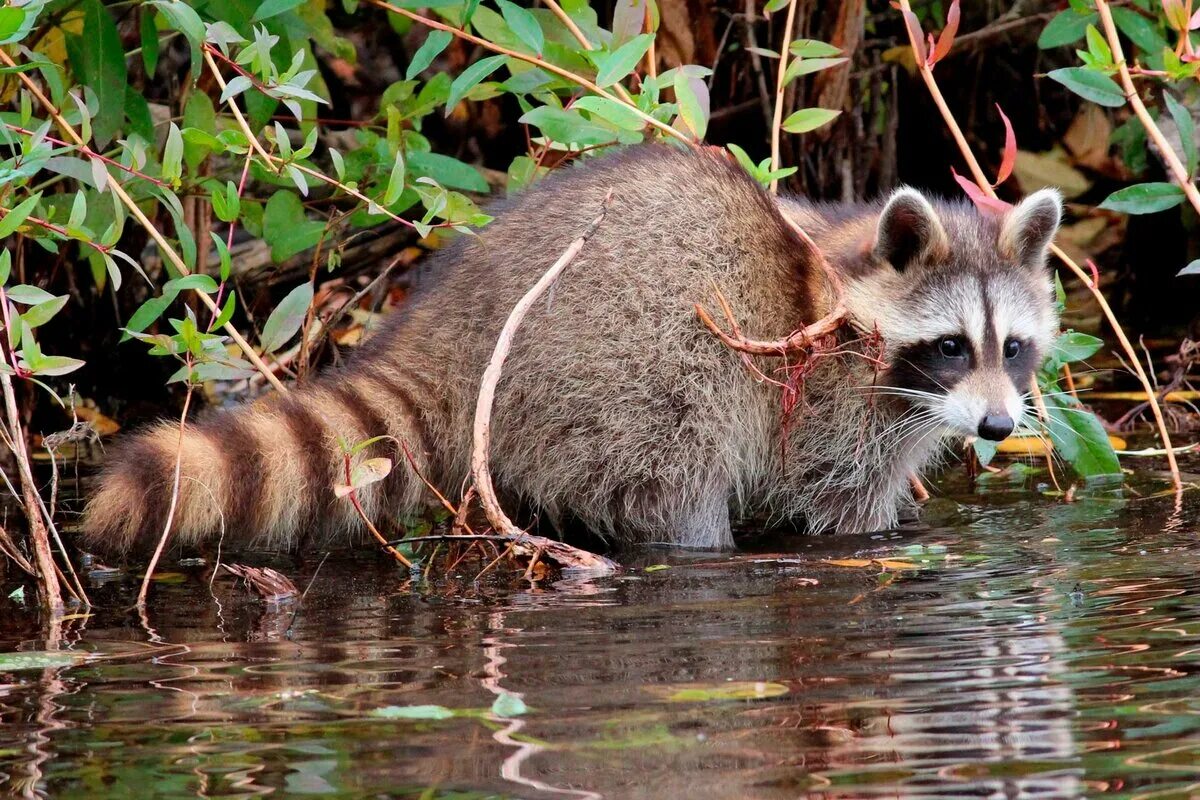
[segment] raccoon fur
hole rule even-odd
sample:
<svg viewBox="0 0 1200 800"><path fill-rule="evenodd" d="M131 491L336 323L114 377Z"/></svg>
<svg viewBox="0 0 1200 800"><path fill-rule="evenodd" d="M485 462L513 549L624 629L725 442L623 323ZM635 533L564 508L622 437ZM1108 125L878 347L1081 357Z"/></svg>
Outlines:
<svg viewBox="0 0 1200 800"><path fill-rule="evenodd" d="M493 205L494 222L431 257L419 289L346 364L300 386L188 424L181 448L181 485L171 541L185 545L224 535L226 544L280 548L320 544L362 531L352 503L333 494L344 470L341 444L387 434L405 443L424 477L449 490L468 479L473 413L481 376L510 310L595 216L611 190L608 216L549 294L531 309L514 343L496 393L491 444L492 475L503 494L558 526L573 522L621 543L659 542L694 548L731 548L731 521L752 514L801 523L811 531L867 531L891 527L912 503L908 477L932 465L947 442L967 435L1001 439L1027 419L1025 390L1058 328L1045 252L1059 223L1062 202L1054 192L1039 191L1004 216L985 216L966 203L934 201L906 188L875 204L826 205L773 197L717 151L689 152L662 145L635 147L556 172L526 192ZM168 518L179 424L165 422L126 441L112 456L86 509L84 528L89 546L112 551L157 541ZM854 327L842 333L845 354L817 359L804 379L802 400L784 424L780 391L699 323L694 304L716 311L714 287L725 294L746 336L777 339L829 312L834 300L826 276L784 215L806 229L842 277ZM358 491L366 515L379 522L424 505L428 492L395 442L383 439L355 457L389 456L395 465L388 478ZM856 340L863 331L882 338L881 367ZM763 375L779 375L780 359L754 358Z"/></svg>

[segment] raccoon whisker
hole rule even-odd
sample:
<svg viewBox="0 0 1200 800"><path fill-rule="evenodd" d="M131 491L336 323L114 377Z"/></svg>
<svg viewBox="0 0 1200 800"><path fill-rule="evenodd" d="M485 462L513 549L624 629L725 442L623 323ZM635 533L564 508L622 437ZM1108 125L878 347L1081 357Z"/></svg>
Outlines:
<svg viewBox="0 0 1200 800"><path fill-rule="evenodd" d="M936 409L923 409L918 414L903 416L883 432L882 436L893 436L898 439L906 437L927 424L935 426L939 419Z"/></svg>
<svg viewBox="0 0 1200 800"><path fill-rule="evenodd" d="M908 359L900 359L911 366L927 378L945 393L949 394L950 390L910 360Z"/></svg>

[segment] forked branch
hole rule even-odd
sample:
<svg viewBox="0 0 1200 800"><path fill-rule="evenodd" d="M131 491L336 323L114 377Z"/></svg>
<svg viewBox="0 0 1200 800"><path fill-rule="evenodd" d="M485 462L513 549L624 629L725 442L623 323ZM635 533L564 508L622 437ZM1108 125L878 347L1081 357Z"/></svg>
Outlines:
<svg viewBox="0 0 1200 800"><path fill-rule="evenodd" d="M789 218L785 218L788 224L807 247L811 256L816 260L827 278L833 297L833 307L827 314L814 322L793 332L783 339L771 340L752 339L743 335L736 321L729 303L719 289L715 289L717 300L731 331L726 332L715 322L702 305L695 304L696 313L703 324L727 346L734 350L749 355L770 356L811 355L815 342L834 333L849 322L849 314L844 302L844 290L841 278L815 243L802 228Z"/></svg>

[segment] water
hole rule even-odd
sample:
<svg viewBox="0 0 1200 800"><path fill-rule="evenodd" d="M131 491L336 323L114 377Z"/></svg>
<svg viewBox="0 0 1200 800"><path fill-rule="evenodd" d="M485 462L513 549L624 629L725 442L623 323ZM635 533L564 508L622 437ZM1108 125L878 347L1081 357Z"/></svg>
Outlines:
<svg viewBox="0 0 1200 800"><path fill-rule="evenodd" d="M382 559L329 560L287 636L294 609L271 609L226 579L209 588L197 568L183 568L158 583L145 622L126 609L134 588L128 578L92 590L103 606L90 617L65 621L61 645L84 660L69 666L0 671L0 794L98 798L299 796L429 798L643 798L1200 797L1200 552L1194 494L1177 513L1170 498L1149 496L1162 483L1099 493L1068 505L1004 483L973 495L954 482L927 509L924 527L888 535L758 541L751 552L713 556L652 551L622 555L630 569L613 578L532 586L510 577L408 585ZM30 616L6 604L0 626L0 652L43 650ZM287 568L302 587L316 560Z"/></svg>

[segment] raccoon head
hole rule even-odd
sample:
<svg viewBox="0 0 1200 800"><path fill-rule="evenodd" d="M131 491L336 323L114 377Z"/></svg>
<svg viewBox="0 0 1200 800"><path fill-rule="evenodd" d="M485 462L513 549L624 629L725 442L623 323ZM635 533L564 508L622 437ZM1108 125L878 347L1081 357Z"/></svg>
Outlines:
<svg viewBox="0 0 1200 800"><path fill-rule="evenodd" d="M984 215L967 204L932 203L914 189L902 188L890 197L879 216L872 240L863 253L867 268L850 273L845 294L851 314L868 329L876 328L884 339L886 369L879 375L879 393L897 395L914 408L913 418L922 420L906 430L981 437L995 442L1004 439L1026 419L1031 381L1059 330L1047 250L1061 221L1062 200L1055 190L1039 190L1003 215Z"/></svg>

